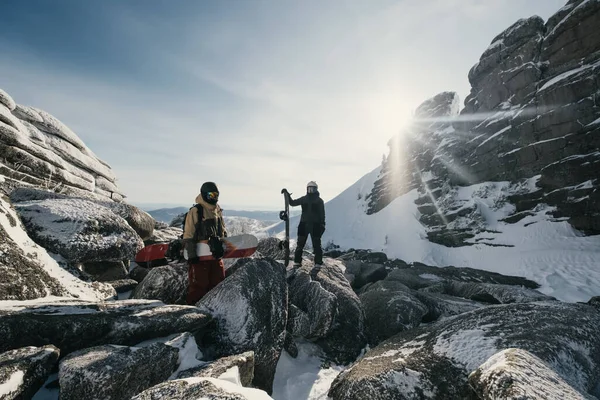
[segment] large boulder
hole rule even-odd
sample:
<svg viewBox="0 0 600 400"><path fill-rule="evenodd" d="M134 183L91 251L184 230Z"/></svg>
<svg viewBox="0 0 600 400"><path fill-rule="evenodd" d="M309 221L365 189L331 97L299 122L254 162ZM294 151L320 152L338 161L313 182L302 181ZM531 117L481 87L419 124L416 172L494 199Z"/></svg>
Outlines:
<svg viewBox="0 0 600 400"><path fill-rule="evenodd" d="M197 304L199 309L214 317L217 322L217 327L212 336L216 353L220 356L234 355L253 350L255 357L254 386L271 393L276 365L283 347L287 317L287 301L288 293L284 265L270 259L247 259L244 265L207 294Z"/></svg>
<svg viewBox="0 0 600 400"><path fill-rule="evenodd" d="M135 206L126 203L122 203L105 201L98 203L112 210L117 215L118 215L127 221L127 222L140 237L142 240L146 240L152 237L156 221L154 219L151 215Z"/></svg>
<svg viewBox="0 0 600 400"><path fill-rule="evenodd" d="M275 237L270 237L261 239L260 238L257 248L258 253L264 257L269 257L276 260L283 260L285 253L284 249L282 249L280 245L281 241Z"/></svg>
<svg viewBox="0 0 600 400"><path fill-rule="evenodd" d="M143 243L137 234L124 219L113 213L110 209L88 200L77 198L58 198L51 199L17 202L14 205L30 236L39 244L53 253L59 254L67 260L74 263L83 263L101 261L120 261L133 258L138 251L143 247Z"/></svg>
<svg viewBox="0 0 600 400"><path fill-rule="evenodd" d="M336 362L346 364L354 361L366 344L365 327L365 315L359 299L342 272L343 266L340 261L325 259L324 264L318 272L308 265L304 265L298 269L290 280L290 302L307 315L308 319L304 318L309 324L309 328L299 331L306 331L311 335L307 338L314 341L321 346L329 357Z"/></svg>
<svg viewBox="0 0 600 400"><path fill-rule="evenodd" d="M133 345L145 340L161 337L180 332L200 332L212 319L193 306L165 305L157 301L132 300L98 303L73 300L60 300L55 302L41 303L22 303L10 305L0 305L0 331L3 339L0 343L0 352L27 346L43 346L51 343L61 349L61 354L65 355L80 349L104 344Z"/></svg>
<svg viewBox="0 0 600 400"><path fill-rule="evenodd" d="M352 288L359 289L369 283L373 283L385 279L388 274L386 267L382 264L367 262L357 260L354 260L346 262L346 274L352 274L354 277L352 284ZM377 253L368 253L371 254L379 254Z"/></svg>
<svg viewBox="0 0 600 400"><path fill-rule="evenodd" d="M3 155L3 161L0 167L0 174L4 175L10 188L30 186L91 199L120 201L124 198L116 184L116 178L110 166L96 156L81 140L76 134L60 121L45 111L30 107L15 104L11 97L6 92L0 91L0 151Z"/></svg>
<svg viewBox="0 0 600 400"><path fill-rule="evenodd" d="M569 385L565 380L544 362L534 355L524 350L511 348L498 352L491 357L469 376L469 383L481 400L507 399L533 400L537 399L558 400L564 399L577 400L592 400L592 396L582 394Z"/></svg>
<svg viewBox="0 0 600 400"><path fill-rule="evenodd" d="M101 283L93 283L85 281L78 270L69 267L58 257L53 257L42 247L29 238L18 215L6 197L0 195L0 261L0 300L30 300L47 296L66 297L75 297L86 300L99 301L115 297L116 293L112 287Z"/></svg>
<svg viewBox="0 0 600 400"><path fill-rule="evenodd" d="M8 351L0 354L0 398L5 400L30 399L39 389L47 379L58 360L60 350L53 346L46 346L42 347L26 347Z"/></svg>
<svg viewBox="0 0 600 400"><path fill-rule="evenodd" d="M168 379L177 366L178 352L175 348L160 343L156 343L147 347L137 348L107 345L90 348L74 352L62 360L59 368L60 398L64 400L71 400L87 398L100 398L110 400L128 399L144 390Z"/></svg>
<svg viewBox="0 0 600 400"><path fill-rule="evenodd" d="M236 371L239 375L241 385L247 387L251 386L254 375L254 354L251 350L242 354L225 357L219 359L196 367L184 370L176 374L175 379L181 379L195 377L205 377L218 378L232 369Z"/></svg>
<svg viewBox="0 0 600 400"><path fill-rule="evenodd" d="M424 316L428 314L429 310L416 296L412 294L410 289L401 283L394 281L380 281L368 287L365 292L361 293L360 298L365 314L365 323L367 336L370 344L374 345L402 331L414 328L419 326Z"/></svg>
<svg viewBox="0 0 600 400"><path fill-rule="evenodd" d="M588 305L554 302L521 303L486 307L427 326L398 334L371 350L351 368L339 375L333 383L329 394L334 400L371 399L426 399L475 398L468 382L468 375L501 349L516 348L526 350L542 360L566 382L581 393L592 393L598 386L600 374L600 337L597 333L597 327L600 322L600 313Z"/></svg>
<svg viewBox="0 0 600 400"><path fill-rule="evenodd" d="M171 264L160 267L151 268L148 273L131 294L131 299L150 299L159 300L167 304L186 304L185 299L188 283L188 271L187 264Z"/></svg>
<svg viewBox="0 0 600 400"><path fill-rule="evenodd" d="M192 378L181 379L165 382L155 386L133 397L131 400L146 400L167 399L178 400L199 399L222 400L273 400L268 394L261 390L243 387L237 384L221 379L196 377Z"/></svg>

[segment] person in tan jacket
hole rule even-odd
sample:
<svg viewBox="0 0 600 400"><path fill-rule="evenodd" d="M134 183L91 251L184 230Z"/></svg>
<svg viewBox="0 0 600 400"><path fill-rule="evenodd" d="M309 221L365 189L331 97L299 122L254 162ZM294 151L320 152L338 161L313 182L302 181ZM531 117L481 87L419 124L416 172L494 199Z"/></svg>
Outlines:
<svg viewBox="0 0 600 400"><path fill-rule="evenodd" d="M196 205L190 209L186 216L184 225L183 240L188 256L188 275L189 281L186 302L191 305L196 304L207 292L213 288L225 278L224 264L221 259L214 260L200 261L196 252L196 244L200 241L226 237L227 233L224 223L221 209L218 204L219 192L217 185L213 182L206 182L201 186L200 193L195 199Z"/></svg>

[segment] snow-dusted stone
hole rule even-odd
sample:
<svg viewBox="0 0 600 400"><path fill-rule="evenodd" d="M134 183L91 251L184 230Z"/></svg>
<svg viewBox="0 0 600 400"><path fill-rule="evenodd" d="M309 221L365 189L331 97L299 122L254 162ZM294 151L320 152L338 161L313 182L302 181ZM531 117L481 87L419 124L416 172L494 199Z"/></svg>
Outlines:
<svg viewBox="0 0 600 400"><path fill-rule="evenodd" d="M178 356L178 350L158 342L147 347L130 347L107 345L89 348L72 353L62 360L59 367L60 396L61 400L77 400L89 398L112 400L128 399L144 390L168 379L177 366Z"/></svg>
<svg viewBox="0 0 600 400"><path fill-rule="evenodd" d="M181 237L183 232L180 228L166 226L166 227L159 226L155 225L152 235L144 241L146 245L158 243L168 243Z"/></svg>
<svg viewBox="0 0 600 400"><path fill-rule="evenodd" d="M573 388L554 370L539 358L527 351L513 348L504 350L495 354L491 357L469 376L469 382L477 394L479 399L486 400L502 399L511 400L535 400L539 399L554 400L568 399L573 400L589 400L596 397L583 394Z"/></svg>
<svg viewBox="0 0 600 400"><path fill-rule="evenodd" d="M592 305L590 306L596 307L600 312L600 296L595 296L589 300L587 304Z"/></svg>
<svg viewBox="0 0 600 400"><path fill-rule="evenodd" d="M471 268L439 267L429 266L419 263L413 263L410 268L393 269L385 279L398 281L413 289L420 289L437 284L445 280L449 280L461 282L488 283L507 285L522 286L526 288L536 289L540 287L537 283L522 277L504 275L497 273Z"/></svg>
<svg viewBox="0 0 600 400"><path fill-rule="evenodd" d="M339 265L340 261L325 259L324 264L318 273L308 265L304 265L298 269L289 284L290 290L290 302L308 316L309 327L300 329L296 318L294 322L295 329L299 332L293 332L296 336L301 332L308 331L310 336L306 339L311 339L321 346L329 357L338 363L349 363L355 360L366 343L365 329L364 325L365 315L359 299L344 276Z"/></svg>
<svg viewBox="0 0 600 400"><path fill-rule="evenodd" d="M270 396L262 390L243 387L237 384L223 379L207 378L187 378L162 383L147 390L132 398L131 400L152 400L163 399L180 400L199 399L222 400L273 400Z"/></svg>
<svg viewBox="0 0 600 400"><path fill-rule="evenodd" d="M97 301L113 298L116 294L112 287L101 283L90 283L83 280L77 275L79 271L68 269L65 264L50 256L46 250L29 238L18 215L6 197L0 195L0 300L29 300L49 296L77 297L84 300Z"/></svg>
<svg viewBox="0 0 600 400"><path fill-rule="evenodd" d="M171 264L159 267L151 268L148 273L131 294L131 299L150 299L159 300L167 304L185 304L185 299L188 283L188 268L186 263L179 264Z"/></svg>
<svg viewBox="0 0 600 400"><path fill-rule="evenodd" d="M285 252L280 246L280 240L275 237L269 237L267 238L260 239L257 247L257 251L264 257L269 257L276 260L281 260L284 258Z"/></svg>
<svg viewBox="0 0 600 400"><path fill-rule="evenodd" d="M14 205L29 234L36 242L54 253L59 254L71 262L118 261L133 258L137 252L143 247L143 243L137 234L124 219L116 215L109 209L91 201L77 198L58 198L35 201L18 202Z"/></svg>
<svg viewBox="0 0 600 400"><path fill-rule="evenodd" d="M242 354L225 357L209 362L197 367L181 371L176 375L175 379L181 379L193 377L205 377L218 378L224 374L229 370L233 368L239 372L240 381L241 385L247 387L251 386L254 375L254 354L251 350Z"/></svg>
<svg viewBox="0 0 600 400"><path fill-rule="evenodd" d="M352 288L358 289L369 283L376 282L386 278L388 274L386 267L382 264L369 262L365 262L356 260L346 262L346 273L354 275L354 279L352 283ZM377 253L368 253L371 254L379 254Z"/></svg>
<svg viewBox="0 0 600 400"><path fill-rule="evenodd" d="M117 293L124 293L130 291L132 291L138 284L138 282L132 279L120 279L122 280L109 281L105 282L110 285L114 288Z"/></svg>
<svg viewBox="0 0 600 400"><path fill-rule="evenodd" d="M142 239L143 240L149 239L153 235L154 227L156 222L151 215L135 206L125 203L107 201L98 203L110 209L115 213L127 221L127 222Z"/></svg>
<svg viewBox="0 0 600 400"><path fill-rule="evenodd" d="M528 302L554 300L554 298L543 294L535 290L516 286L484 283L464 282L453 281L449 280L437 284L423 289L424 292L440 293L490 304L505 304L519 302Z"/></svg>
<svg viewBox="0 0 600 400"><path fill-rule="evenodd" d="M5 90L0 89L0 104L1 104L5 106L11 111L15 109L16 105L14 101L10 95L4 91Z"/></svg>
<svg viewBox="0 0 600 400"><path fill-rule="evenodd" d="M105 282L125 279L128 275L127 269L122 261L104 261L100 262L88 262L83 264L82 267L83 271L91 276L96 281Z"/></svg>
<svg viewBox="0 0 600 400"><path fill-rule="evenodd" d="M401 283L393 281L379 281L368 287L368 289L360 295L360 299L365 315L365 324L367 337L371 345L375 345L388 338L396 334L405 330L414 328L420 325L422 319L429 311L427 307L415 296L412 294L410 289Z"/></svg>
<svg viewBox="0 0 600 400"><path fill-rule="evenodd" d="M439 293L419 291L414 291L413 294L428 310L427 314L422 317L422 322L432 322L443 317L448 317L468 312L484 307L485 305L474 301L447 295Z"/></svg>
<svg viewBox="0 0 600 400"><path fill-rule="evenodd" d="M600 313L588 305L554 302L522 303L486 307L439 322L435 324L400 333L371 350L358 362L339 376L333 383L329 394L334 400L373 399L454 399L473 398L468 382L468 375L501 349L519 348L530 352L545 362L563 379L577 391L588 393L598 386L600 374L600 337L597 332L597 327L600 322Z"/></svg>
<svg viewBox="0 0 600 400"><path fill-rule="evenodd" d="M60 348L63 355L84 348L103 344L132 345L148 339L167 336L174 333L201 331L212 319L193 306L165 305L159 301L131 300L97 303L73 300L63 300L48 303L32 302L21 302L17 304L0 305L0 330L2 337L0 344L0 352L26 346L42 346L50 343Z"/></svg>
<svg viewBox="0 0 600 400"><path fill-rule="evenodd" d="M34 395L47 379L52 369L58 360L60 352L56 347L50 345L42 347L26 347L13 350L0 354L0 398L4 400L29 399Z"/></svg>
<svg viewBox="0 0 600 400"><path fill-rule="evenodd" d="M129 276L132 279L138 282L139 283L141 283L148 274L150 270L147 268L137 265L130 271Z"/></svg>
<svg viewBox="0 0 600 400"><path fill-rule="evenodd" d="M248 259L245 265L204 296L197 304L200 309L216 319L217 327L212 336L216 346L215 351L220 357L238 354L248 351L254 351L255 363L254 386L271 393L277 363L284 343L287 318L288 289L283 265L270 259Z"/></svg>

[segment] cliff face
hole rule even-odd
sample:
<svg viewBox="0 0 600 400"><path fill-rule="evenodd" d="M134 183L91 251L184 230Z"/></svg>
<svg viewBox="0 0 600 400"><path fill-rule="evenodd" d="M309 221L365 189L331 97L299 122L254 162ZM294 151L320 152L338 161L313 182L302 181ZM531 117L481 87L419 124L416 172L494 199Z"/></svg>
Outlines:
<svg viewBox="0 0 600 400"><path fill-rule="evenodd" d="M441 244L459 245L461 241L446 240L451 236L460 237L469 225L468 221L456 222L461 217L473 218L472 210L461 208L456 187L488 182L508 182L503 198L514 206L515 219L542 203L553 207L554 218L566 218L575 228L590 234L600 234L600 182L597 177L600 166L600 30L600 1L575 0L571 1L546 22L536 16L518 21L495 38L469 73L471 91L460 114L456 116L456 94L445 92L423 103L417 110L413 125L389 142L390 154L383 163L380 175L369 196L368 213L376 213L400 195L417 188L422 195L416 201L422 214L421 220L432 232L430 239L438 241L440 232L444 232Z"/></svg>

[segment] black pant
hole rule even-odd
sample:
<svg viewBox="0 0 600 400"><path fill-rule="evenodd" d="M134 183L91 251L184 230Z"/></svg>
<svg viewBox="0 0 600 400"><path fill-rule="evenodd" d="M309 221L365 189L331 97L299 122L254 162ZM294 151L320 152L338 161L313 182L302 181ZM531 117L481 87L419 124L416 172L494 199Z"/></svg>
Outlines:
<svg viewBox="0 0 600 400"><path fill-rule="evenodd" d="M294 263L300 263L302 259L302 255L304 247L310 234L314 253L314 264L322 264L323 252L322 250L321 239L323 232L320 224L310 227L313 228L308 230L305 223L300 223L298 227L298 233L297 244L294 257Z"/></svg>

